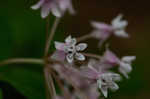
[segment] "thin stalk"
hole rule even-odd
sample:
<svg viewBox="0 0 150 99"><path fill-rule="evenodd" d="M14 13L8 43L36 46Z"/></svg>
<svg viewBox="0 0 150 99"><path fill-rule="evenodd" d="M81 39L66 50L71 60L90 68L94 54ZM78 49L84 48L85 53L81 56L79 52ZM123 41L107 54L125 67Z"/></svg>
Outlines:
<svg viewBox="0 0 150 99"><path fill-rule="evenodd" d="M99 59L102 57L100 56L95 54L89 53L81 53L85 56L94 58Z"/></svg>
<svg viewBox="0 0 150 99"><path fill-rule="evenodd" d="M64 96L66 99L71 99L70 95L68 93L64 87L60 79L59 79L59 77L55 74L55 72L52 71L50 71L51 69L48 70L51 72L55 80L56 80L57 83L61 90L63 91ZM49 67L49 68L51 68Z"/></svg>
<svg viewBox="0 0 150 99"><path fill-rule="evenodd" d="M44 72L44 74L46 82L48 88L49 94L50 92L51 98L49 99L53 98L51 99L55 99L56 95L56 90L55 89L54 82L51 75L48 71L47 69L49 68L45 67ZM46 95L49 96L49 95L50 94Z"/></svg>
<svg viewBox="0 0 150 99"><path fill-rule="evenodd" d="M53 38L57 27L59 23L60 19L61 18L56 18L52 28L50 32L50 34L47 40L45 50L45 56L48 54L49 48L51 44Z"/></svg>
<svg viewBox="0 0 150 99"><path fill-rule="evenodd" d="M44 61L41 59L27 58L13 58L15 59L11 59L5 60L1 62L0 61L0 66L4 65L13 64L44 64Z"/></svg>
<svg viewBox="0 0 150 99"><path fill-rule="evenodd" d="M47 78L45 69L44 68L44 73L45 83L46 95L46 99L52 99L50 98L51 96L49 86Z"/></svg>
<svg viewBox="0 0 150 99"><path fill-rule="evenodd" d="M92 36L91 34L87 34L87 35L82 36L78 38L77 37L77 42L82 42L80 41L86 40L93 37Z"/></svg>
<svg viewBox="0 0 150 99"><path fill-rule="evenodd" d="M46 41L48 38L50 25L50 19L48 15L46 22L47 20L46 25Z"/></svg>

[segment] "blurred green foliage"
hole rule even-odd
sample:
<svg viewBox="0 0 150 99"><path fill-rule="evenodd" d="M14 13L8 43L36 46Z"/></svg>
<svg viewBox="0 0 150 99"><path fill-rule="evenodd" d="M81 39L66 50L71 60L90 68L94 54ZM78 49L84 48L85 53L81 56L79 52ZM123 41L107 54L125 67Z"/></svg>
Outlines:
<svg viewBox="0 0 150 99"><path fill-rule="evenodd" d="M9 58L22 57L27 57L42 58L44 53L45 42L46 34L46 19L41 19L39 11L32 11L30 8L31 5L35 3L34 0L33 1L29 0L14 0L12 1L0 1L0 13L1 11L0 18L0 46L1 44L0 53L0 60L4 60ZM19 65L13 65L5 66L0 68L0 80L2 80L8 82L13 86L20 92L29 99L45 99L45 86L43 72L43 68L42 66L34 65L25 65L21 64ZM60 40L58 39L63 38L63 28L58 28L58 29L56 33L55 40ZM50 27L51 27L54 20L54 17L50 17ZM51 53L54 49L54 47L51 47Z"/></svg>
<svg viewBox="0 0 150 99"><path fill-rule="evenodd" d="M1 67L0 71L1 77L0 79L10 83L13 86L20 92L24 95L27 96L28 99L45 99L44 80L42 69L42 66L26 65L10 65L12 66Z"/></svg>

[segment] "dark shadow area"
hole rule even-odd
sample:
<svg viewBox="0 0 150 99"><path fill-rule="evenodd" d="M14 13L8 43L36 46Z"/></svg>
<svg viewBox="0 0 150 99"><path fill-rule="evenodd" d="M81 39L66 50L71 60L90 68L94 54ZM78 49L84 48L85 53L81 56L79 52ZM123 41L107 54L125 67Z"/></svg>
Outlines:
<svg viewBox="0 0 150 99"><path fill-rule="evenodd" d="M2 93L3 99L28 99L24 96L19 92L10 84L6 82L2 81L0 81L0 88L2 91Z"/></svg>

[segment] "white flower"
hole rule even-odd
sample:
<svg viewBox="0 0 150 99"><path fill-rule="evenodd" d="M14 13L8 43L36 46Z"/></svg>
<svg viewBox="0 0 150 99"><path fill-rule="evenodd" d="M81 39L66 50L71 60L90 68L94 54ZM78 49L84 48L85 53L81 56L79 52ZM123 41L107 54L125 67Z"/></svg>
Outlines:
<svg viewBox="0 0 150 99"><path fill-rule="evenodd" d="M77 45L75 44L77 43L76 39L71 37L72 36L68 36L65 40L65 43L57 42L55 42L55 48L58 50L64 51L66 54L66 58L69 63L72 63L74 59L74 58L81 61L85 60L85 56L78 52L78 51L82 51L86 49L87 48L87 44L85 43L81 43Z"/></svg>
<svg viewBox="0 0 150 99"><path fill-rule="evenodd" d="M119 69L120 73L122 73L126 78L130 78L128 76L128 72L129 74L132 70L132 66L131 65L132 61L133 61L137 58L134 56L124 56L119 63L120 65Z"/></svg>
<svg viewBox="0 0 150 99"><path fill-rule="evenodd" d="M112 27L114 31L114 33L116 36L123 37L128 37L129 36L125 31L125 29L128 24L129 23L125 20L122 20L123 15L121 14L120 14L115 18L113 19L111 23L112 23Z"/></svg>
<svg viewBox="0 0 150 99"><path fill-rule="evenodd" d="M97 81L98 86L105 97L109 96L108 95L108 89L112 89L110 90L115 91L119 89L119 86L114 82L116 81L120 81L121 79L120 75L115 73L102 73L104 74L100 75L100 77Z"/></svg>

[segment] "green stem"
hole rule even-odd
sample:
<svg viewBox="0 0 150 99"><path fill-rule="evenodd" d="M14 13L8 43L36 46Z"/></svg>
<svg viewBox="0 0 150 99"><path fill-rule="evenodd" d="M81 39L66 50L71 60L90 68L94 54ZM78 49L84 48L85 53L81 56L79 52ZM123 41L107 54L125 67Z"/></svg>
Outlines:
<svg viewBox="0 0 150 99"><path fill-rule="evenodd" d="M92 36L91 34L87 34L87 35L82 36L78 38L77 39L78 42L80 42L84 40L86 40L93 37Z"/></svg>
<svg viewBox="0 0 150 99"><path fill-rule="evenodd" d="M59 23L60 19L61 18L56 18L56 19L50 32L50 34L47 40L45 50L45 56L48 54L49 48L51 44L53 38L57 27Z"/></svg>
<svg viewBox="0 0 150 99"><path fill-rule="evenodd" d="M56 92L53 79L51 75L48 71L47 69L49 68L45 67L44 69L44 73L46 84L48 88L48 93L50 93L52 99L55 99L56 95ZM49 96L49 95L48 94L48 96Z"/></svg>
<svg viewBox="0 0 150 99"><path fill-rule="evenodd" d="M44 61L41 59L27 58L13 58L15 59L11 59L5 60L1 62L0 61L0 66L4 65L13 64L44 64Z"/></svg>
<svg viewBox="0 0 150 99"><path fill-rule="evenodd" d="M100 56L95 54L89 53L81 53L84 55L88 57L97 58L95 59L100 59L102 57Z"/></svg>

